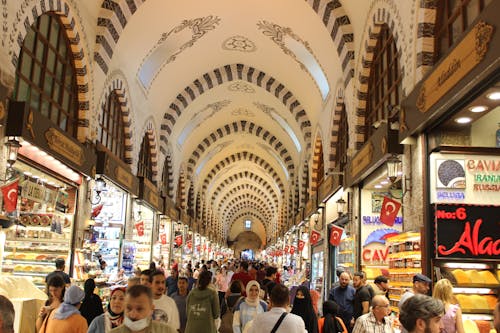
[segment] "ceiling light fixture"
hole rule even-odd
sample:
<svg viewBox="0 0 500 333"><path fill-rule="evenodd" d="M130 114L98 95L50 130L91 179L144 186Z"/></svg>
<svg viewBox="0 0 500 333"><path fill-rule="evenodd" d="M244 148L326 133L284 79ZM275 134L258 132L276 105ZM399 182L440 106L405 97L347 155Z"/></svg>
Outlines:
<svg viewBox="0 0 500 333"><path fill-rule="evenodd" d="M487 98L491 100L500 100L500 91L496 91L491 93L490 93L486 95Z"/></svg>
<svg viewBox="0 0 500 333"><path fill-rule="evenodd" d="M471 122L473 120L469 117L462 117L455 119L455 122L461 124L466 124Z"/></svg>
<svg viewBox="0 0 500 333"><path fill-rule="evenodd" d="M483 105L479 105L477 106L473 106L469 108L469 112L470 111L474 113L480 113L488 110L488 107Z"/></svg>
<svg viewBox="0 0 500 333"><path fill-rule="evenodd" d="M378 189L382 188L382 185L376 184L378 185L373 186Z"/></svg>

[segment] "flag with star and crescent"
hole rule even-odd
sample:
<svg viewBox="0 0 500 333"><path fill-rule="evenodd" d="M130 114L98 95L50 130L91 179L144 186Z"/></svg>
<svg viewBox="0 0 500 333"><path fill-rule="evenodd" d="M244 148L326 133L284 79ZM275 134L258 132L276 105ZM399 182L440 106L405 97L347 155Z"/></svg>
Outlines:
<svg viewBox="0 0 500 333"><path fill-rule="evenodd" d="M380 222L389 226L393 226L394 224L400 208L401 207L401 203L388 197L384 196L380 214Z"/></svg>
<svg viewBox="0 0 500 333"><path fill-rule="evenodd" d="M332 225L330 232L330 234L329 241L332 246L339 246L341 241L341 239L344 229L338 226L334 225Z"/></svg>
<svg viewBox="0 0 500 333"><path fill-rule="evenodd" d="M6 213L10 213L16 210L17 205L18 193L19 178L18 178L13 181L2 186L0 188L2 192L4 205L4 209Z"/></svg>

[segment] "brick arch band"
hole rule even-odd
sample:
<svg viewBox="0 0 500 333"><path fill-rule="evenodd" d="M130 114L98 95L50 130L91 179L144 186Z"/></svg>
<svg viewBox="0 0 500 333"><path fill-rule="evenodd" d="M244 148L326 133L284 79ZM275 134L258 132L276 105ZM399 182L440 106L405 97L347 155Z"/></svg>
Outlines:
<svg viewBox="0 0 500 333"><path fill-rule="evenodd" d="M153 180L157 181L158 171L158 157L156 141L156 137L153 123L149 120L145 128L144 135L146 135L149 142L150 148L150 153L152 161L152 164Z"/></svg>
<svg viewBox="0 0 500 333"><path fill-rule="evenodd" d="M174 199L174 185L173 166L172 157L170 153L165 154L165 159L163 168L162 181L166 176L167 178L167 182L162 184L163 189L161 190L164 190L166 195L170 198Z"/></svg>
<svg viewBox="0 0 500 333"><path fill-rule="evenodd" d="M345 107L344 105L344 101L343 97L337 97L332 118L332 124L330 136L331 140L330 145L329 162L328 171L331 172L335 170L336 164L336 159L338 140L339 130L342 113Z"/></svg>
<svg viewBox="0 0 500 333"><path fill-rule="evenodd" d="M249 161L254 163L264 168L273 179L280 190L282 197L284 194L284 187L283 182L274 169L269 163L260 157L252 153L245 151L239 152L226 157L215 165L205 178L202 187L202 192L206 191L211 181L216 175L219 172L223 169L235 163L242 161ZM271 186L267 190L274 192L273 188Z"/></svg>
<svg viewBox="0 0 500 333"><path fill-rule="evenodd" d="M361 61L362 69L360 72L358 79L358 90L357 92L358 106L356 110L355 131L356 134L355 149L358 150L362 147L365 141L365 118L368 95L368 85L371 66L374 58L375 47L383 24L387 24L396 44L399 53L402 54L401 46L398 42L399 37L396 29L394 29L396 23L386 8L380 8L374 12L371 22L374 22L368 29L368 40L365 41L364 46L364 54ZM400 64L400 68L403 78L405 71L401 61Z"/></svg>
<svg viewBox="0 0 500 333"><path fill-rule="evenodd" d="M270 224L270 216L267 215L265 211L258 209L259 207L256 206L254 202L251 202L243 200L224 211L222 215L223 221L227 221L223 224L227 227L229 225L228 221L232 220L232 217L244 210L248 209L259 213L263 218L263 224Z"/></svg>
<svg viewBox="0 0 500 333"><path fill-rule="evenodd" d="M312 167L311 188L311 192L314 193L318 192L319 186L320 176L324 176L324 167L323 150L323 146L322 141L319 134L315 141L313 153Z"/></svg>
<svg viewBox="0 0 500 333"><path fill-rule="evenodd" d="M187 167L188 175L192 175L198 161L204 152L206 152L210 147L212 145L221 139L232 134L243 133L249 133L263 139L266 143L270 145L283 160L286 165L289 172L293 173L294 168L295 168L292 157L282 142L269 131L263 128L263 127L252 122L241 120L242 121L233 122L225 125L215 130L208 136L201 140L196 149L191 154L189 160L188 158Z"/></svg>
<svg viewBox="0 0 500 333"><path fill-rule="evenodd" d="M76 21L68 5L65 0L40 0L35 3L30 10L26 10L27 13L22 21L23 28L15 29L13 33L17 32L17 36L10 36L11 40L18 42L13 44L11 63L17 68L20 53L26 34L30 28L43 13L54 12L60 17L69 42L74 62L73 62L75 70L77 90L78 94L78 118L77 141L84 142L90 139L90 100L86 61L85 54L80 42L80 34L76 26Z"/></svg>
<svg viewBox="0 0 500 333"><path fill-rule="evenodd" d="M238 196L244 194L248 194L255 198L263 203L265 203L272 212L276 213L276 207L271 206L274 202L266 193L257 187L253 186L249 186L249 187L245 189L240 189L237 194L232 190L227 193L219 200L217 202L214 206L218 207L217 211L220 211L221 206L225 205Z"/></svg>
<svg viewBox="0 0 500 333"><path fill-rule="evenodd" d="M231 196L237 195L240 192L250 191L256 193L267 200L267 202L276 202L279 200L276 194L277 193L264 191L259 187L252 184L246 183L244 184L240 184L235 186L226 193L223 198L219 199L217 199L213 198L214 202L216 201L214 200L221 201L225 201Z"/></svg>
<svg viewBox="0 0 500 333"><path fill-rule="evenodd" d="M160 140L162 145L162 149L166 149L168 138L182 112L198 97L214 87L231 81L242 80L256 85L265 89L279 99L282 103L290 112L297 122L302 132L303 137L308 149L310 148L311 124L304 109L292 93L281 83L269 75L253 67L242 64L232 64L217 68L210 72L204 74L184 89L170 105L167 111L165 112L161 126Z"/></svg>
<svg viewBox="0 0 500 333"><path fill-rule="evenodd" d="M229 202L220 203L218 209L217 207L217 212L222 211L223 214L227 211L232 209L233 207L237 207L239 203L252 203L253 207L265 213L268 218L271 218L274 214L269 205L264 202L263 199L254 194L245 193L232 198Z"/></svg>
<svg viewBox="0 0 500 333"><path fill-rule="evenodd" d="M125 154L125 158L124 162L128 164L132 164L132 153L133 149L132 140L132 122L128 98L128 92L122 79L116 78L108 84L103 97L101 104L101 108L100 112L105 109L109 97L114 90L118 98L120 106L124 129L125 143L125 148L124 146Z"/></svg>

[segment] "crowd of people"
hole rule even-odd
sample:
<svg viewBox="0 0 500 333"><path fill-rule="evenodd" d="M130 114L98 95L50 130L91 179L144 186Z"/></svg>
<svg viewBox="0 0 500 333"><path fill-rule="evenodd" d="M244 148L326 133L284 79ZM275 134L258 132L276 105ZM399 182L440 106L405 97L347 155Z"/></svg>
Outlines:
<svg viewBox="0 0 500 333"><path fill-rule="evenodd" d="M366 276L362 271L351 275L348 271L338 272L338 280L330 291L327 299L318 310L317 292L308 288L307 283L290 289L282 283L278 269L271 265L241 261L225 261L223 265L214 260L203 263L180 265L173 262L168 273L151 265L149 269L136 272L135 276L129 279L126 287L119 286L111 288L109 301L103 310L101 298L95 294L95 282L89 278L84 285L84 290L68 282L60 262L56 263L56 270L47 277L48 300L39 312L35 327L38 333L90 333L125 332L144 333L169 332L192 333L198 332L215 333L305 333L375 333L396 332L425 333L464 333L461 311L454 297L451 282L443 278L435 283L432 297L428 295L432 281L426 275L416 274L413 278L413 288L402 295L399 305L399 316L392 315L389 300L389 276L378 276L371 285L366 282ZM0 295L0 333L13 333L14 307L6 297ZM494 324L496 331L500 333L500 302L494 310Z"/></svg>

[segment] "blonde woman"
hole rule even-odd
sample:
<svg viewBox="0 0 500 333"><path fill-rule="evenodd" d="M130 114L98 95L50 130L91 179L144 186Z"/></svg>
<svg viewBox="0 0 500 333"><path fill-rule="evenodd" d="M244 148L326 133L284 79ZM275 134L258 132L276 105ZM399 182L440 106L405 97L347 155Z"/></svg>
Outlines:
<svg viewBox="0 0 500 333"><path fill-rule="evenodd" d="M433 292L433 297L440 300L444 303L445 307L445 314L442 316L441 321L443 329L442 333L465 333L462 321L462 313L459 305L454 303L456 303L453 293L453 287L451 283L448 279L441 279L435 284Z"/></svg>

